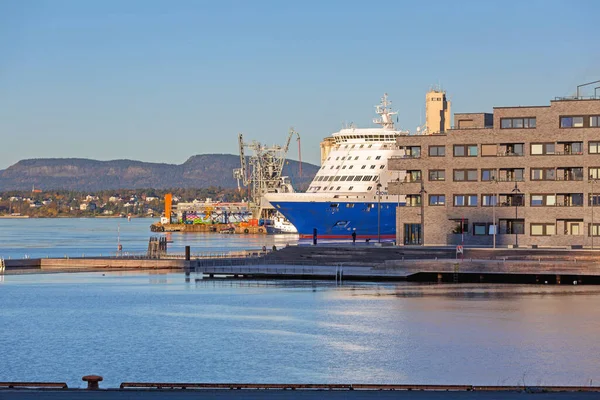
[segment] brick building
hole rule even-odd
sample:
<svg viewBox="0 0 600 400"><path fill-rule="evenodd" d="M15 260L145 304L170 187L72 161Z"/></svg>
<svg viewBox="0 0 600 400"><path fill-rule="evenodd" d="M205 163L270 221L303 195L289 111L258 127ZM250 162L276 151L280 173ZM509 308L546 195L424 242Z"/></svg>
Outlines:
<svg viewBox="0 0 600 400"><path fill-rule="evenodd" d="M459 244L492 246L495 239L497 246L519 245L524 246L600 246L600 133L600 99L565 98L551 101L549 106L515 107L495 107L492 113L454 114L454 128L427 135L407 135L398 139L398 145L405 150L405 156L388 159L389 170L406 171L405 179L389 184L389 194L406 196L406 206L397 207L397 244L402 245L418 244L433 245ZM497 228L494 236L494 220Z"/></svg>

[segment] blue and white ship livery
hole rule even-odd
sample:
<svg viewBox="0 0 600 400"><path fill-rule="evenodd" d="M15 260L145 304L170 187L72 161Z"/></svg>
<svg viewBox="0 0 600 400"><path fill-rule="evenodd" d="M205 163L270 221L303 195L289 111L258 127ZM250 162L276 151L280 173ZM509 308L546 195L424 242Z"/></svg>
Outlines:
<svg viewBox="0 0 600 400"><path fill-rule="evenodd" d="M389 108L390 103L385 93L380 105L376 106L376 113L380 116L372 121L381 127L361 129L353 127L340 130L332 135L334 142L330 151L308 189L306 193L268 193L265 198L294 225L302 238L312 237L315 229L319 238L336 239L351 239L354 231L358 239L396 239L396 207L400 204L404 205L404 196L388 195L388 181L404 179L405 172L388 171L388 158L405 155L405 151L397 146L397 138L409 134L405 131L395 130L393 118L396 113Z"/></svg>

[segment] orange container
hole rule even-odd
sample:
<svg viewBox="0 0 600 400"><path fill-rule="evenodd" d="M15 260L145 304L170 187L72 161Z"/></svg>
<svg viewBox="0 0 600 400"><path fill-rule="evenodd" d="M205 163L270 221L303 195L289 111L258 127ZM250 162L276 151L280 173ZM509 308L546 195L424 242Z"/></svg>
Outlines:
<svg viewBox="0 0 600 400"><path fill-rule="evenodd" d="M254 226L254 227L258 226L259 221L257 220L259 219L250 219L249 222L250 226Z"/></svg>

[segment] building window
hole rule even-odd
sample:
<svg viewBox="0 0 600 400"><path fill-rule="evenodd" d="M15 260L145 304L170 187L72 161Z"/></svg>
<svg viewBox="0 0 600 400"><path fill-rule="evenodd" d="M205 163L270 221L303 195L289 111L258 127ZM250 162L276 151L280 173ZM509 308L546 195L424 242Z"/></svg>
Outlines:
<svg viewBox="0 0 600 400"><path fill-rule="evenodd" d="M481 172L481 180L484 181L490 181L497 180L497 171L494 169L482 169Z"/></svg>
<svg viewBox="0 0 600 400"><path fill-rule="evenodd" d="M420 182L422 179L421 170L408 170L405 175L404 182Z"/></svg>
<svg viewBox="0 0 600 400"><path fill-rule="evenodd" d="M347 168L350 169L354 168L353 167L353 165L351 165Z"/></svg>
<svg viewBox="0 0 600 400"><path fill-rule="evenodd" d="M517 194L511 193L509 194L500 194L498 200L498 205L502 207L520 207L524 206L524 194Z"/></svg>
<svg viewBox="0 0 600 400"><path fill-rule="evenodd" d="M555 154L555 144L553 143L533 143L535 144L531 144L531 155L551 155Z"/></svg>
<svg viewBox="0 0 600 400"><path fill-rule="evenodd" d="M536 127L536 118L531 117L529 118L501 118L501 129L531 129Z"/></svg>
<svg viewBox="0 0 600 400"><path fill-rule="evenodd" d="M563 167L561 168L557 168L556 173L556 180L573 181L583 181L583 167Z"/></svg>
<svg viewBox="0 0 600 400"><path fill-rule="evenodd" d="M450 220L454 222L454 226L452 230L452 233L457 234L461 234L470 232L469 231L469 224L468 219L452 219Z"/></svg>
<svg viewBox="0 0 600 400"><path fill-rule="evenodd" d="M408 158L420 158L421 156L421 147L419 146L410 146L405 148L405 157Z"/></svg>
<svg viewBox="0 0 600 400"><path fill-rule="evenodd" d="M445 170L429 170L429 180L432 181L445 181Z"/></svg>
<svg viewBox="0 0 600 400"><path fill-rule="evenodd" d="M558 143L558 150L562 150L562 154L569 155L579 155L583 154L583 142L561 142L563 143Z"/></svg>
<svg viewBox="0 0 600 400"><path fill-rule="evenodd" d="M555 206L556 204L556 195L554 194L531 194L530 197L530 204L532 207L549 206Z"/></svg>
<svg viewBox="0 0 600 400"><path fill-rule="evenodd" d="M454 195L454 206L457 207L476 207L477 205L477 195Z"/></svg>
<svg viewBox="0 0 600 400"><path fill-rule="evenodd" d="M429 205L432 206L440 206L445 205L445 195L429 195Z"/></svg>
<svg viewBox="0 0 600 400"><path fill-rule="evenodd" d="M409 195L406 195L405 205L411 207L416 207L421 205L421 198L420 194L413 194Z"/></svg>
<svg viewBox="0 0 600 400"><path fill-rule="evenodd" d="M429 146L429 156L432 157L444 157L445 155L445 146Z"/></svg>
<svg viewBox="0 0 600 400"><path fill-rule="evenodd" d="M589 230L588 235L591 236L600 236L600 225L599 223L595 223L593 224L589 224Z"/></svg>
<svg viewBox="0 0 600 400"><path fill-rule="evenodd" d="M581 220L565 220L564 223L565 235L576 236L584 235L583 234L583 221Z"/></svg>
<svg viewBox="0 0 600 400"><path fill-rule="evenodd" d="M530 235L533 236L548 236L555 235L556 233L556 225L552 223L531 223L530 226Z"/></svg>
<svg viewBox="0 0 600 400"><path fill-rule="evenodd" d="M588 196L588 205L596 207L600 205L600 193L590 193Z"/></svg>
<svg viewBox="0 0 600 400"><path fill-rule="evenodd" d="M484 223L473 223L473 235L477 236L480 235L487 235L489 230L488 231L488 226L492 224Z"/></svg>
<svg viewBox="0 0 600 400"><path fill-rule="evenodd" d="M376 159L377 160L381 159L381 156L377 156Z"/></svg>
<svg viewBox="0 0 600 400"><path fill-rule="evenodd" d="M499 234L524 234L524 219L499 219Z"/></svg>
<svg viewBox="0 0 600 400"><path fill-rule="evenodd" d="M350 191L353 190L353 186L350 186L348 190Z"/></svg>
<svg viewBox="0 0 600 400"><path fill-rule="evenodd" d="M600 142L594 141L590 141L589 144L589 154L599 154L600 152Z"/></svg>
<svg viewBox="0 0 600 400"><path fill-rule="evenodd" d="M472 157L476 157L478 154L478 146L476 145L454 145L454 156L457 157L466 157L464 156Z"/></svg>
<svg viewBox="0 0 600 400"><path fill-rule="evenodd" d="M556 194L556 206L567 207L578 207L583 206L583 193L569 193L565 194Z"/></svg>
<svg viewBox="0 0 600 400"><path fill-rule="evenodd" d="M498 204L497 200L497 196L492 194L483 194L482 197L482 206L484 207L497 206Z"/></svg>
<svg viewBox="0 0 600 400"><path fill-rule="evenodd" d="M497 156L498 151L497 147L499 147L495 144L482 144L481 147L481 155L482 157L489 156Z"/></svg>
<svg viewBox="0 0 600 400"><path fill-rule="evenodd" d="M590 119L590 127L600 127L600 116L591 116Z"/></svg>
<svg viewBox="0 0 600 400"><path fill-rule="evenodd" d="M376 165L372 165L371 164L370 169L375 169Z"/></svg>
<svg viewBox="0 0 600 400"><path fill-rule="evenodd" d="M505 168L499 170L499 175L498 180L504 182L515 182L524 181L524 168Z"/></svg>
<svg viewBox="0 0 600 400"><path fill-rule="evenodd" d="M524 144L522 143L509 143L507 144L501 144L498 146L497 153L500 156L523 156L524 154Z"/></svg>
<svg viewBox="0 0 600 400"><path fill-rule="evenodd" d="M556 180L556 171L552 168L531 168L531 180Z"/></svg>
<svg viewBox="0 0 600 400"><path fill-rule="evenodd" d="M454 181L477 181L477 170L475 169L471 169L467 170L454 170L453 173L453 177Z"/></svg>
<svg viewBox="0 0 600 400"><path fill-rule="evenodd" d="M582 116L571 116L567 117L560 117L560 127L563 128L582 128L584 125L584 117Z"/></svg>

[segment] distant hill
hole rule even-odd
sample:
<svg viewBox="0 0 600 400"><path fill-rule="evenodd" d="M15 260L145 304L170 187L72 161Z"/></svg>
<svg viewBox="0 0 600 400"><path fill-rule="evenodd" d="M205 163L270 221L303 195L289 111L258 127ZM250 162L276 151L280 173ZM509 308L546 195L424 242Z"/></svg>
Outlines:
<svg viewBox="0 0 600 400"><path fill-rule="evenodd" d="M182 165L154 163L126 160L99 161L88 159L34 159L22 160L0 172L0 191L15 190L28 190L34 186L43 190L87 190L92 191L127 188L135 189L144 188L166 189L171 188L203 188L211 186L219 186L225 188L238 187L232 173L234 168L239 168L239 156L228 154L206 154L192 156ZM302 163L303 177L299 176L298 161L288 160L284 168L284 175L289 176L295 189L306 188L318 170L318 166L306 163Z"/></svg>

